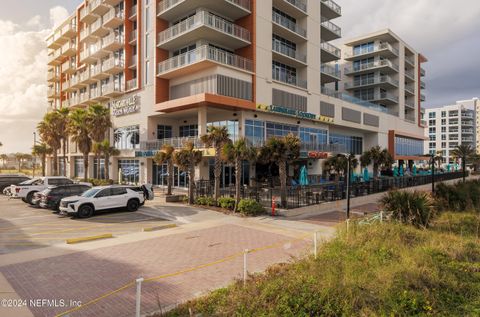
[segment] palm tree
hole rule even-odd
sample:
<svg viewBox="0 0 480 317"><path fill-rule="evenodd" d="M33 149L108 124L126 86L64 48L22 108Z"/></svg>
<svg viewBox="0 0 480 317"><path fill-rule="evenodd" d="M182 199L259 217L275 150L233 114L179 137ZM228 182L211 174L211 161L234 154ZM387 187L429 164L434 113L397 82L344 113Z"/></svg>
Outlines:
<svg viewBox="0 0 480 317"><path fill-rule="evenodd" d="M195 167L201 162L202 158L202 152L194 149L194 144L191 142L187 142L181 150L174 152L173 161L174 159L174 164L178 166L180 170L187 172L189 179L188 196L189 194L188 200L189 204L194 204L194 195L193 191L194 187L194 181Z"/></svg>
<svg viewBox="0 0 480 317"><path fill-rule="evenodd" d="M338 183L340 181L339 177L342 172L345 176L348 172L348 159L350 159L351 164L350 168L352 170L357 167L358 163L358 161L354 154L349 154L349 156L343 155L344 154L340 154L338 155L329 157L325 162L325 168L328 170L334 170L336 173L335 177L335 181Z"/></svg>
<svg viewBox="0 0 480 317"><path fill-rule="evenodd" d="M105 179L109 180L110 179L109 170L110 161L110 157L119 155L120 151L114 147L111 146L109 140L104 140L101 144L103 155L104 153L105 165Z"/></svg>
<svg viewBox="0 0 480 317"><path fill-rule="evenodd" d="M69 113L69 122L68 129L71 136L73 142L77 144L78 148L83 155L84 163L84 180L87 181L88 177L88 156L91 150L92 146L92 141L90 137L89 130L89 126L87 122L88 116L87 110L80 108L78 108Z"/></svg>
<svg viewBox="0 0 480 317"><path fill-rule="evenodd" d="M373 170L374 178L377 179L378 177L378 171L381 166L389 166L393 164L393 158L386 148L382 150L380 146L376 146L363 153L360 159L362 166L367 166L373 163Z"/></svg>
<svg viewBox="0 0 480 317"><path fill-rule="evenodd" d="M467 161L471 159L475 154L475 150L469 145L460 144L452 151L452 155L457 158L460 158L462 162L463 180L464 183L466 179L466 167Z"/></svg>
<svg viewBox="0 0 480 317"><path fill-rule="evenodd" d="M168 144L164 144L162 147L161 151L158 152L155 156L153 160L157 165L161 165L165 163L167 164L167 195L172 195L173 176L174 172L174 165L173 161L174 151L175 151L174 147Z"/></svg>
<svg viewBox="0 0 480 317"><path fill-rule="evenodd" d="M32 150L32 154L36 156L40 156L41 160L42 168L42 176L45 176L46 160L46 156L51 154L52 152L51 148L48 147L45 143L41 143L34 146Z"/></svg>
<svg viewBox="0 0 480 317"><path fill-rule="evenodd" d="M103 152L103 147L102 142L93 142L92 145L92 153L96 156L94 157L100 159L101 156ZM102 178L100 176L100 161L97 161L96 178L98 179Z"/></svg>
<svg viewBox="0 0 480 317"><path fill-rule="evenodd" d="M227 127L224 126L220 127L210 126L206 135L201 135L201 141L208 147L214 147L215 151L214 166L214 197L215 201L219 199L220 193L220 186L222 167L222 162L221 155L223 146L230 141Z"/></svg>
<svg viewBox="0 0 480 317"><path fill-rule="evenodd" d="M67 176L66 152L66 148L68 141L69 137L68 130L68 117L70 110L69 108L62 108L58 110L57 111L59 115L59 133L61 137L62 145L63 163L64 161L63 168L63 175Z"/></svg>
<svg viewBox="0 0 480 317"><path fill-rule="evenodd" d="M242 138L234 142L229 142L223 146L223 160L229 163L234 164L235 170L235 205L234 210L236 213L240 200L241 178L243 166L243 161L250 161L254 159L256 155L256 149L252 147L248 146L246 139Z"/></svg>
<svg viewBox="0 0 480 317"><path fill-rule="evenodd" d="M100 104L96 104L88 107L87 114L87 123L89 135L93 142L98 143L102 142L105 138L106 133L112 125L110 117L110 113L109 109ZM95 159L97 162L97 175L99 178L100 172L100 154L95 153Z"/></svg>
<svg viewBox="0 0 480 317"><path fill-rule="evenodd" d="M291 133L281 138L275 137L268 139L265 145L260 150L260 161L267 163L276 163L279 168L281 199L281 204L284 209L287 204L287 164L296 160L300 155L300 140L298 136Z"/></svg>
<svg viewBox="0 0 480 317"><path fill-rule="evenodd" d="M23 162L24 157L24 153L15 153L14 155L16 160L18 164L18 172L22 171L21 170L22 160Z"/></svg>
<svg viewBox="0 0 480 317"><path fill-rule="evenodd" d="M60 149L61 145L62 136L61 131L63 119L61 117L60 113L56 111L48 112L44 117L42 121L38 124L37 128L42 139L52 150L53 158L53 175L56 176L58 175L58 150Z"/></svg>
<svg viewBox="0 0 480 317"><path fill-rule="evenodd" d="M6 163L5 163L8 159L8 155L6 154L1 154L0 156L0 160L1 158L3 165L2 163L3 167L5 167Z"/></svg>

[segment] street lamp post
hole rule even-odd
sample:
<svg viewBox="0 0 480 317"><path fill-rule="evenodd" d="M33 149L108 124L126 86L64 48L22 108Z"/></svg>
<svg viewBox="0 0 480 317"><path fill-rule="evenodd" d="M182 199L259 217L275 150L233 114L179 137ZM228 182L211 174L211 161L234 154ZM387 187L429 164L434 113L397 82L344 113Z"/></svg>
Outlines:
<svg viewBox="0 0 480 317"><path fill-rule="evenodd" d="M350 217L350 177L351 159L352 159L350 154L338 154L337 157L342 158L340 157L345 157L347 160L347 169L346 186L347 206L346 211L346 216L348 221Z"/></svg>
<svg viewBox="0 0 480 317"><path fill-rule="evenodd" d="M432 176L431 181L432 179L432 195L435 191L435 157L433 153L431 153L431 170Z"/></svg>
<svg viewBox="0 0 480 317"><path fill-rule="evenodd" d="M36 160L36 156L34 153L33 158L33 168L32 175L33 173L33 178L35 178L35 172ZM35 131L33 132L34 140L33 147L35 151L36 142L37 144L36 137L36 133Z"/></svg>

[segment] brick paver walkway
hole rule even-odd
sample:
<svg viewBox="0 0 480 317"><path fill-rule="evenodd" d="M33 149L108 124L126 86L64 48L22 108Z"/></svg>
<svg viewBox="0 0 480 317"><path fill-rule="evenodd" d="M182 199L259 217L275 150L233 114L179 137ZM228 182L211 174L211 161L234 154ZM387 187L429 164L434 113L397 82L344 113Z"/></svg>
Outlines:
<svg viewBox="0 0 480 317"><path fill-rule="evenodd" d="M122 286L141 276L147 278L175 272L218 260L246 249L253 249L292 239L285 236L233 225L223 225L218 227L162 237L105 248L71 254L2 267L0 270L22 299L60 299L80 301L84 303ZM242 277L243 267L243 257L239 256L233 260L187 273L144 284L142 288L142 313L145 313L171 306L213 289L227 285L234 279ZM133 316L135 307L135 286L127 289L70 314L70 316ZM303 239L291 242L282 243L279 247L265 250L249 255L248 262L249 272L262 271L274 263L289 261L292 257L303 255L307 250L308 242ZM51 316L67 311L69 308L45 308L30 308L35 316Z"/></svg>

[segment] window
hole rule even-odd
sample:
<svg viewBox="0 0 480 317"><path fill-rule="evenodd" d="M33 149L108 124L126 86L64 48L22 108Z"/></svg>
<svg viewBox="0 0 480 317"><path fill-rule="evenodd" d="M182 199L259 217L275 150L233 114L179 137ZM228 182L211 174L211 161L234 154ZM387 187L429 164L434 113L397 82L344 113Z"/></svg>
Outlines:
<svg viewBox="0 0 480 317"><path fill-rule="evenodd" d="M150 81L149 80L149 75L150 61L146 60L148 61L145 61L145 68L144 72L145 76L144 80L145 86L149 85Z"/></svg>
<svg viewBox="0 0 480 317"><path fill-rule="evenodd" d="M183 126L180 126L179 129L179 136L182 137L194 137L198 136L198 125L187 125Z"/></svg>
<svg viewBox="0 0 480 317"><path fill-rule="evenodd" d="M49 179L48 183L50 184L48 185L61 185L74 184L72 183L74 182L69 179Z"/></svg>
<svg viewBox="0 0 480 317"><path fill-rule="evenodd" d="M414 139L405 137L397 136L395 138L395 151L396 155L411 156L418 156L423 155L424 149L424 141L422 140Z"/></svg>
<svg viewBox="0 0 480 317"><path fill-rule="evenodd" d="M268 122L266 124L266 138L268 139L272 137L280 137L285 136L290 133L292 133L296 135L298 135L299 127L295 125L290 125L278 123Z"/></svg>
<svg viewBox="0 0 480 317"><path fill-rule="evenodd" d="M100 175L96 175L98 174L98 167L97 169L98 164L98 160L95 159L94 162L94 168L93 170L94 178L99 179L104 179L105 177L105 159L100 159Z"/></svg>
<svg viewBox="0 0 480 317"><path fill-rule="evenodd" d="M436 124L436 120L429 120L429 126L435 126Z"/></svg>
<svg viewBox="0 0 480 317"><path fill-rule="evenodd" d="M118 166L121 172L121 178L122 182L125 182L130 184L134 184L139 182L139 175L140 165L139 160L118 160Z"/></svg>
<svg viewBox="0 0 480 317"><path fill-rule="evenodd" d="M441 117L444 118L446 117L446 111L442 111L441 113Z"/></svg>
<svg viewBox="0 0 480 317"><path fill-rule="evenodd" d="M436 113L434 112L430 112L429 115L429 119L435 119L436 117Z"/></svg>
<svg viewBox="0 0 480 317"><path fill-rule="evenodd" d="M114 143L116 148L120 150L126 150L137 149L140 143L140 139L139 125L130 126L114 129Z"/></svg>
<svg viewBox="0 0 480 317"><path fill-rule="evenodd" d="M446 119L442 119L441 121L441 125L446 125L447 123Z"/></svg>
<svg viewBox="0 0 480 317"><path fill-rule="evenodd" d="M374 98L375 92L374 88L370 88L368 89L355 90L354 93L354 97L364 100L373 100Z"/></svg>
<svg viewBox="0 0 480 317"><path fill-rule="evenodd" d="M262 145L265 139L265 123L264 121L254 120L245 120L245 135L246 139L252 143L252 145Z"/></svg>
<svg viewBox="0 0 480 317"><path fill-rule="evenodd" d="M111 189L107 188L102 190L96 194L95 198L100 198L107 197L111 196Z"/></svg>
<svg viewBox="0 0 480 317"><path fill-rule="evenodd" d="M167 164L157 165L153 161L152 175L153 185L167 186L167 179L168 173L167 168ZM184 188L188 186L188 178L187 173L179 170L180 169L176 166L174 167L173 186L176 187L180 187Z"/></svg>
<svg viewBox="0 0 480 317"><path fill-rule="evenodd" d="M359 60L353 62L353 68L356 72L357 71L367 68L369 64L370 65L374 63L374 57L370 57L372 58L368 58Z"/></svg>
<svg viewBox="0 0 480 317"><path fill-rule="evenodd" d="M447 147L446 142L442 142L441 145L442 148L446 148Z"/></svg>
<svg viewBox="0 0 480 317"><path fill-rule="evenodd" d="M441 127L441 131L442 133L446 133L446 127Z"/></svg>
<svg viewBox="0 0 480 317"><path fill-rule="evenodd" d="M430 142L429 145L430 150L431 149L435 149L436 147L436 143L434 142Z"/></svg>
<svg viewBox="0 0 480 317"><path fill-rule="evenodd" d="M149 7L145 8L145 29L147 32L150 31L151 27L151 18L150 13L151 11Z"/></svg>
<svg viewBox="0 0 480 317"><path fill-rule="evenodd" d="M145 37L145 59L147 59L151 56L149 56L150 52L150 34L146 34Z"/></svg>
<svg viewBox="0 0 480 317"><path fill-rule="evenodd" d="M173 137L172 130L172 126L161 125L157 125L157 139L168 139Z"/></svg>
<svg viewBox="0 0 480 317"><path fill-rule="evenodd" d="M436 141L436 135L430 135L429 137L430 141Z"/></svg>
<svg viewBox="0 0 480 317"><path fill-rule="evenodd" d="M226 121L220 121L208 123L207 126L212 126L221 127L225 126L227 129L229 134L229 138L233 141L236 141L239 137L239 124L238 120L228 120Z"/></svg>
<svg viewBox="0 0 480 317"><path fill-rule="evenodd" d="M283 82L289 84L296 85L298 84L297 77L297 72L296 68L286 65L276 61L272 61L272 78L275 80Z"/></svg>
<svg viewBox="0 0 480 317"><path fill-rule="evenodd" d="M293 58L297 58L297 56L296 52L297 48L296 43L290 41L279 36L275 34L273 34L272 39L272 50L291 57Z"/></svg>
<svg viewBox="0 0 480 317"><path fill-rule="evenodd" d="M84 163L84 159L79 157L76 157L74 160L74 176L78 178L82 178L85 176Z"/></svg>
<svg viewBox="0 0 480 317"><path fill-rule="evenodd" d="M444 134L441 135L441 140L444 141L446 140L446 135Z"/></svg>
<svg viewBox="0 0 480 317"><path fill-rule="evenodd" d="M300 139L302 143L302 144L317 145L322 144L326 144L328 143L327 138L327 134L328 134L327 130L312 128L300 127ZM316 150L316 147L315 149L312 150Z"/></svg>
<svg viewBox="0 0 480 317"><path fill-rule="evenodd" d="M111 196L114 196L127 194L127 191L125 187L114 187L116 188L111 188Z"/></svg>
<svg viewBox="0 0 480 317"><path fill-rule="evenodd" d="M375 51L374 50L374 42L370 42L366 43L354 46L353 51L354 55L358 55L367 53Z"/></svg>
<svg viewBox="0 0 480 317"><path fill-rule="evenodd" d="M352 136L348 136L337 134L330 134L329 139L329 143L331 144L335 144L344 145L345 147L345 151L349 153L352 153L356 155L359 155L363 153L363 138L361 137Z"/></svg>

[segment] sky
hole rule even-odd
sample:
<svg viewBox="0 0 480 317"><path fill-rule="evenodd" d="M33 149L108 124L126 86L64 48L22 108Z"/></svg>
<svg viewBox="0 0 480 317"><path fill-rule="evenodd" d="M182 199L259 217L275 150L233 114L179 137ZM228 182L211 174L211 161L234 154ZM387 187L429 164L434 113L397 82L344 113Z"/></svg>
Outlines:
<svg viewBox="0 0 480 317"><path fill-rule="evenodd" d="M342 17L332 21L342 27L342 41L364 34L387 28L389 28L414 48L428 58L428 63L424 64L427 74L425 79L427 102L422 105L428 107L452 104L456 101L480 97L480 0L335 0L342 8ZM0 139L4 146L0 148L0 153L30 152L33 142L33 131L47 109L46 93L47 53L45 39L54 26L62 21L80 4L81 0L22 0L10 1L2 0L0 4Z"/></svg>

